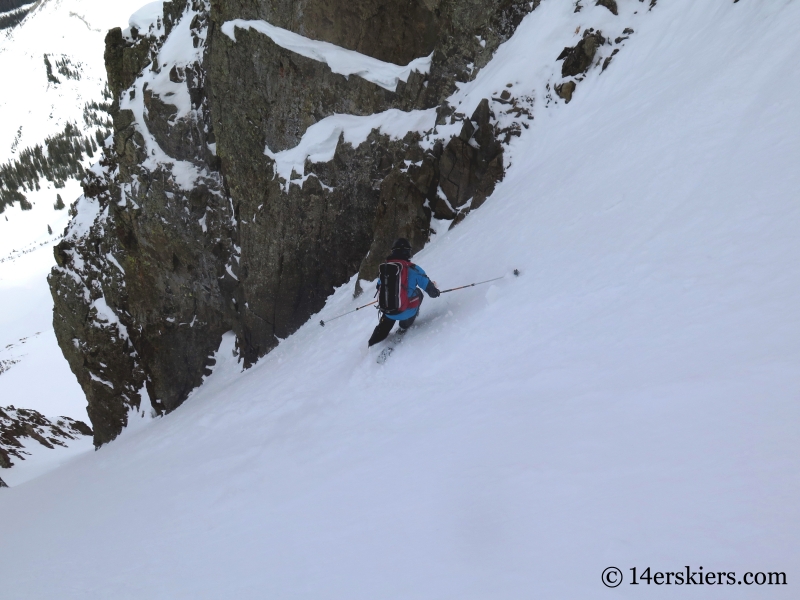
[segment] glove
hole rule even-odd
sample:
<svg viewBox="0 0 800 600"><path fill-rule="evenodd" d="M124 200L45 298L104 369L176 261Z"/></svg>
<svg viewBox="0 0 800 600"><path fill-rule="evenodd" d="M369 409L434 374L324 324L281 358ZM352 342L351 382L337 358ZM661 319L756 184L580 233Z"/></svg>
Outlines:
<svg viewBox="0 0 800 600"><path fill-rule="evenodd" d="M432 298L436 298L440 296L440 292L436 287L433 282L430 282L426 288L426 291L428 295Z"/></svg>

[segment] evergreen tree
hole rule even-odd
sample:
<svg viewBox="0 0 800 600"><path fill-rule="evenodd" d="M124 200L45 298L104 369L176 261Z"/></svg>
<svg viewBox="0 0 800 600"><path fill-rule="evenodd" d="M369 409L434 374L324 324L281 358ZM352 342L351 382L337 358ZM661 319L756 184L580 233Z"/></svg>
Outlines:
<svg viewBox="0 0 800 600"><path fill-rule="evenodd" d="M63 210L65 207L65 205L62 198L59 193L58 195L57 193L57 200L54 206L55 210Z"/></svg>
<svg viewBox="0 0 800 600"><path fill-rule="evenodd" d="M7 12L32 3L33 0L0 0L0 12Z"/></svg>
<svg viewBox="0 0 800 600"><path fill-rule="evenodd" d="M47 77L48 81L55 84L59 84L60 80L54 76L53 72L53 68L51 63L47 55L48 54L44 54L44 62L46 67Z"/></svg>
<svg viewBox="0 0 800 600"><path fill-rule="evenodd" d="M112 132L106 129L96 129L93 137L83 137L79 129L73 123L67 123L63 131L51 137L46 138L44 146L40 145L23 149L16 159L0 165L0 214L8 206L25 198L23 191L41 190L40 180L44 179L53 183L56 188L64 188L66 181L72 178L81 178L86 174L81 162L85 154L93 158L95 152L99 149L95 141L102 147L104 139ZM59 211L66 206L58 196L54 208Z"/></svg>

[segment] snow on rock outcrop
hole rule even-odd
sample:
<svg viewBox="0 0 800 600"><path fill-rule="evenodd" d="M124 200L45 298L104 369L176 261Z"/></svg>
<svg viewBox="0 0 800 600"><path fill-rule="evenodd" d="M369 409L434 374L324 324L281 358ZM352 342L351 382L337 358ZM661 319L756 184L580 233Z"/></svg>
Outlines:
<svg viewBox="0 0 800 600"><path fill-rule="evenodd" d="M0 376L0 401L36 410L49 417L62 414L87 421L85 396L56 342L53 326L53 304L45 278L55 263L51 249L58 243L71 216L69 208L81 194L80 173L98 160L105 132L111 127L110 118L104 109L110 107L103 56L103 41L108 28L127 23L128 16L141 5L142 0L60 0L22 4L27 17L12 28L0 31L0 79L3 83L0 98L0 194L13 191L24 196L31 210L22 210L18 199L9 205L0 202L0 361L18 361ZM3 478L12 486L19 476ZM8 165L16 174L9 178ZM20 339L28 339L27 345L20 345Z"/></svg>
<svg viewBox="0 0 800 600"><path fill-rule="evenodd" d="M415 59L405 66L397 65L378 60L372 57L323 41L313 40L270 24L265 21L248 21L236 19L222 24L221 31L235 42L236 38L235 33L236 28L254 30L264 34L281 47L308 58L323 62L330 68L331 72L345 76L356 75L389 91L395 92L400 81L405 84L413 71L424 75L430 72L432 55Z"/></svg>
<svg viewBox="0 0 800 600"><path fill-rule="evenodd" d="M116 437L134 413L161 413L174 408L204 377L222 334L230 329L225 318L231 299L224 294L225 266L234 257L233 208L226 194L213 150L202 64L208 23L208 5L203 2L166 2L159 16L154 5L135 14L127 30L113 29L106 38L106 61L113 98L114 136L100 163L87 172L75 216L55 252L57 264L49 279L56 308L55 327L60 346L86 394L97 446Z"/></svg>
<svg viewBox="0 0 800 600"><path fill-rule="evenodd" d="M274 161L274 171L276 177L283 179L283 189L288 192L291 184L302 185L311 174L306 175L302 178L292 178L293 174L305 173L307 161L313 164L327 163L333 160L340 142L356 147L365 142L373 132L384 135L393 140L399 140L411 132L432 131L436 120L436 109L420 110L407 112L396 109L389 110L371 115L360 116L354 115L332 115L310 126L296 146L279 152L274 152L267 146L263 153Z"/></svg>
<svg viewBox="0 0 800 600"><path fill-rule="evenodd" d="M4 408L0 407L0 468L10 469L15 465L15 461L24 461L31 453L29 447L34 441L42 447L52 450L57 446L65 448L77 440L92 435L92 429L81 421L75 420L68 417L60 417L51 419L34 410L18 408L8 406Z"/></svg>
<svg viewBox="0 0 800 600"><path fill-rule="evenodd" d="M128 39L134 40L134 36L145 35L151 35L157 32L161 27L163 22L164 6L164 0L157 0L157 1L146 4L133 13L128 20L129 27L123 31L123 35Z"/></svg>

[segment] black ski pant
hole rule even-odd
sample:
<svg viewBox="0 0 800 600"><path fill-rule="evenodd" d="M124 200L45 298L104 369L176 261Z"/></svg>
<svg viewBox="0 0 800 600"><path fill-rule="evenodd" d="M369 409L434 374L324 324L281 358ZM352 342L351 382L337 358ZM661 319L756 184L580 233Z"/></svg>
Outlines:
<svg viewBox="0 0 800 600"><path fill-rule="evenodd" d="M399 322L400 329L405 330L411 327L419 313L419 306L416 313L410 318L398 321L389 318L382 313L378 324L375 328L371 337L368 342L368 346L374 345L386 339L394 326L395 322ZM420 293L420 305L421 307L422 297Z"/></svg>

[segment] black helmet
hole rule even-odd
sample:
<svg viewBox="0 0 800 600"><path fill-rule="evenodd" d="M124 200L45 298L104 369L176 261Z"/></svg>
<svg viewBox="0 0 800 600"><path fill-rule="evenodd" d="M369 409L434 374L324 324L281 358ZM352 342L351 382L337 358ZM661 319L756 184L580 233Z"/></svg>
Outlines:
<svg viewBox="0 0 800 600"><path fill-rule="evenodd" d="M398 238L392 246L392 250L398 249L402 249L411 250L411 246L409 242L406 238Z"/></svg>
<svg viewBox="0 0 800 600"><path fill-rule="evenodd" d="M398 238L392 246L392 255L408 259L410 258L412 249L409 241L405 238Z"/></svg>

